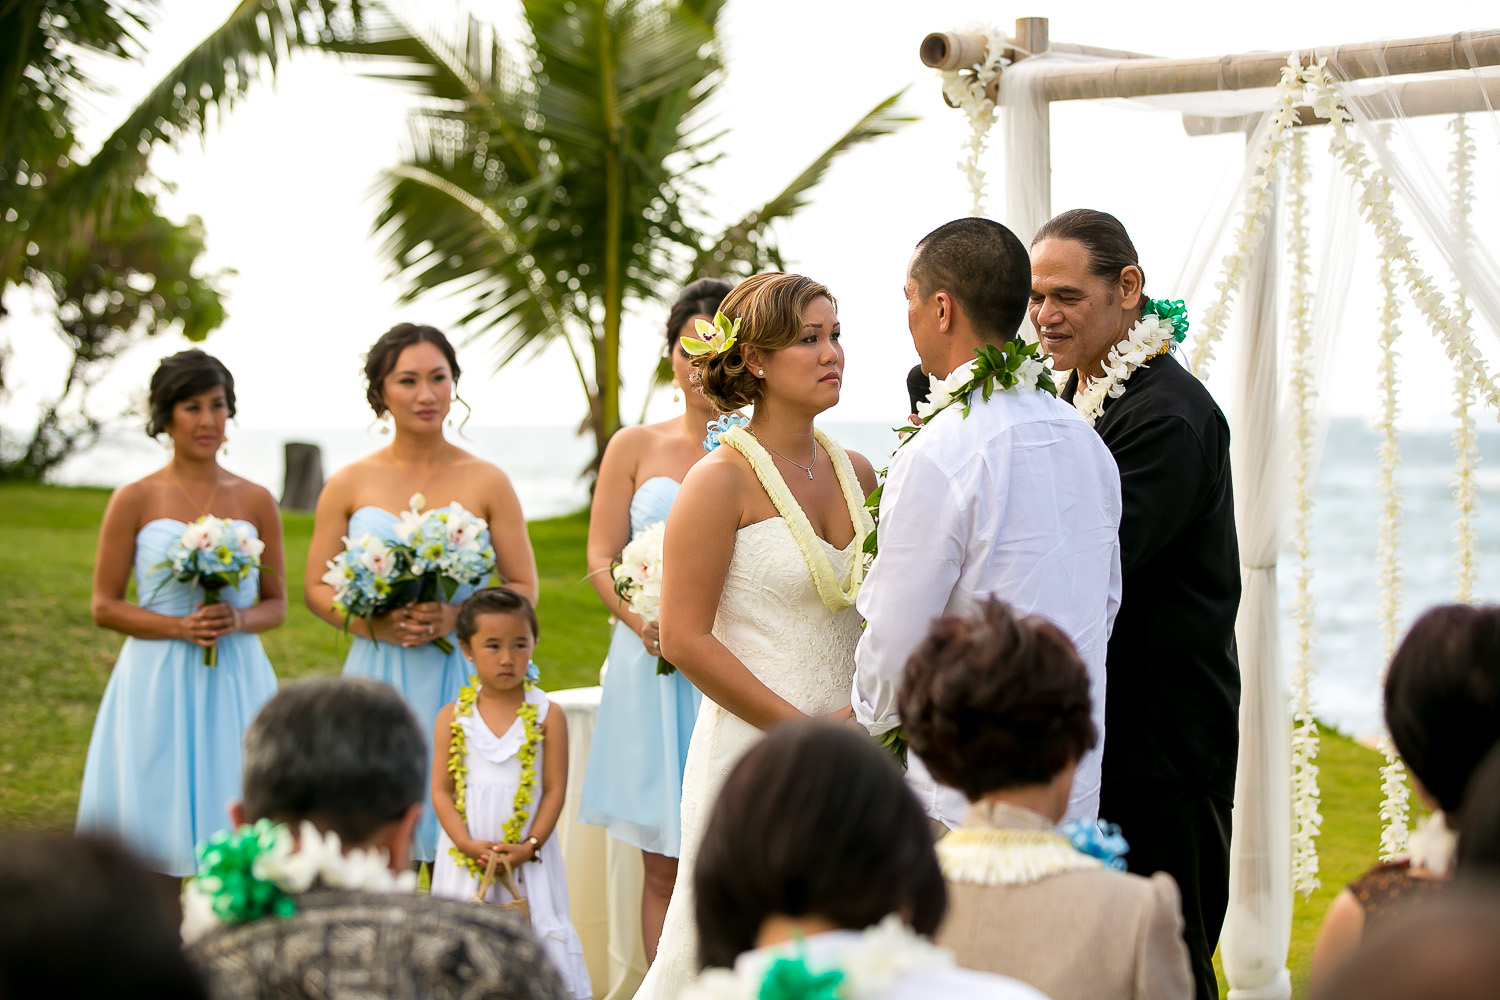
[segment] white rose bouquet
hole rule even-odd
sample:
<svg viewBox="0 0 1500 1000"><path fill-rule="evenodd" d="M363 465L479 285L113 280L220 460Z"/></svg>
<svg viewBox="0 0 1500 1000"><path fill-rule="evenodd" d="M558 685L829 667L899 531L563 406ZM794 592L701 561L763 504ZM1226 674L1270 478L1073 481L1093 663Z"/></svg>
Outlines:
<svg viewBox="0 0 1500 1000"><path fill-rule="evenodd" d="M203 589L205 604L220 603L220 590L226 586L236 586L252 572L260 568L264 542L255 536L248 524L237 524L208 514L186 526L180 537L168 546L165 560L152 569L168 571L170 579ZM203 648L203 663L208 666L216 666L216 644Z"/></svg>
<svg viewBox="0 0 1500 1000"><path fill-rule="evenodd" d="M659 522L645 528L625 546L618 561L613 564L611 571L615 592L630 609L648 623L657 622L660 614L661 584L665 522ZM675 668L663 658L658 657L657 673L664 676L675 672Z"/></svg>

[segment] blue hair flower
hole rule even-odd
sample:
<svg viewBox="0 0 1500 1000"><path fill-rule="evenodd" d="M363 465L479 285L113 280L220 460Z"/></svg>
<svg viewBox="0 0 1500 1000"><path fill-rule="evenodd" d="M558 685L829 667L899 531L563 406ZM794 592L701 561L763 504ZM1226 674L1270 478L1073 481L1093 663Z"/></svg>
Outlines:
<svg viewBox="0 0 1500 1000"><path fill-rule="evenodd" d="M708 433L701 445L706 452L711 452L720 445L720 436L728 431L732 427L749 425L749 419L737 413L723 414L715 420L708 422L706 426Z"/></svg>
<svg viewBox="0 0 1500 1000"><path fill-rule="evenodd" d="M1118 825L1101 821L1092 824L1082 820L1073 820L1058 827L1058 832L1067 838L1076 850L1100 860L1111 870L1126 871L1126 863L1123 857L1130 849Z"/></svg>
<svg viewBox="0 0 1500 1000"><path fill-rule="evenodd" d="M525 680L533 683L539 680L540 676L540 672L539 667L534 662L529 662L525 677Z"/></svg>

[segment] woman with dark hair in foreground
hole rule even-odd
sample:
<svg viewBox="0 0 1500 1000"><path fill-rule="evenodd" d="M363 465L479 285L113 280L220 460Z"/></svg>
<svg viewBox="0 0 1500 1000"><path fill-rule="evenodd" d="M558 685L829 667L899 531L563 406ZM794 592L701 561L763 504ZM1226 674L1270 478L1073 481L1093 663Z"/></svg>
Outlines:
<svg viewBox="0 0 1500 1000"><path fill-rule="evenodd" d="M1015 616L1007 605L991 598L971 616L938 619L908 662L898 700L910 747L940 782L963 791L972 804L964 825L939 841L936 851L949 885L950 907L937 942L953 950L962 965L1017 977L1057 1000L1188 1000L1194 993L1178 890L1171 876L1162 872L1147 878L1125 872L1123 862L1109 863L1102 836L1079 837L1080 848L1054 829L1066 813L1077 762L1096 743L1087 670L1065 635L1044 618Z"/></svg>
<svg viewBox="0 0 1500 1000"><path fill-rule="evenodd" d="M286 615L282 532L277 503L267 490L220 467L217 457L236 407L234 378L220 361L197 349L165 357L151 378L148 435L168 438L172 456L164 468L114 491L102 520L93 577L92 614L97 625L126 635L93 727L80 795L77 825L80 831L104 831L121 838L156 871L179 878L195 871L195 846L225 825L227 803L240 797L241 735L262 704L276 692L276 677L257 635L281 625ZM191 524L208 515L229 521L235 534L222 543L259 557L266 572L251 571L234 586L224 586L212 602L198 585L176 581L163 565L169 550ZM134 574L137 601L127 600L127 585ZM204 655L214 648L214 666Z"/></svg>
<svg viewBox="0 0 1500 1000"><path fill-rule="evenodd" d="M683 996L689 1000L725 1000L732 997L836 995L844 1000L995 997L1010 1000L1036 1000L1038 992L1012 979L956 968L950 954L925 940L941 922L947 898L925 816L890 757L862 735L825 721L781 723L745 753L726 779L707 824L693 874L700 955L708 969ZM806 993L815 983L838 992Z"/></svg>

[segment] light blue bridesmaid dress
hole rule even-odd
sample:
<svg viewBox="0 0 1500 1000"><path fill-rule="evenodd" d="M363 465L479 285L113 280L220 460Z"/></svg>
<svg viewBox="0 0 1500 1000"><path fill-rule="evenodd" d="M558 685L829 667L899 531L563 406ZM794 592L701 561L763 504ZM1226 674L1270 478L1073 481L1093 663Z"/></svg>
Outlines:
<svg viewBox="0 0 1500 1000"><path fill-rule="evenodd" d="M218 639L217 666L205 666L202 647L180 640L125 639L98 710L86 760L77 821L77 831L114 833L142 855L152 869L178 877L195 872L195 845L230 825L227 806L241 795L242 733L264 703L276 693L276 677L258 636L240 631ZM166 616L185 617L203 597L202 590L171 580L165 570L152 571L187 525L174 519L161 518L146 523L136 536L134 563L139 606ZM258 573L253 572L236 587L220 590L221 599L240 609L254 605L259 593Z"/></svg>
<svg viewBox="0 0 1500 1000"><path fill-rule="evenodd" d="M387 683L400 693L414 713L428 743L426 766L430 770L432 755L431 741L437 715L443 706L455 700L471 672L471 666L460 651L456 632L446 636L454 650L446 655L433 642L407 648L354 635L343 669L343 675L367 678ZM355 510L349 521L348 537L356 539L367 533L389 541L395 541L394 529L399 520L397 515L378 507L366 505ZM413 836L411 859L430 862L434 859L438 832L438 824L429 795L424 795L424 811ZM458 605L478 588L466 585L456 591L450 603ZM489 534L485 531L481 540L483 545L489 545Z"/></svg>
<svg viewBox="0 0 1500 1000"><path fill-rule="evenodd" d="M636 634L623 621L614 626L601 702L589 753L579 811L581 821L606 828L615 837L651 853L677 857L680 851L680 811L683 770L702 695L680 672L657 675L657 656L648 653ZM667 476L647 479L636 491L629 506L632 537L653 524L664 521L681 485Z"/></svg>

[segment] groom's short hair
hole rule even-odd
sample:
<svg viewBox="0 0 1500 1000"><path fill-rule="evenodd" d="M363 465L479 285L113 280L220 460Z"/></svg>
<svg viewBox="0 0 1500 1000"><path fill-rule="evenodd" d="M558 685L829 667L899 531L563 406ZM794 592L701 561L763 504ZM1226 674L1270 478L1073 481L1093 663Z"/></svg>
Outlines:
<svg viewBox="0 0 1500 1000"><path fill-rule="evenodd" d="M908 271L924 301L940 290L949 292L975 331L986 339L1014 340L1027 312L1031 281L1029 256L1025 246L1011 230L991 220L971 217L955 220L933 230L918 242Z"/></svg>
<svg viewBox="0 0 1500 1000"><path fill-rule="evenodd" d="M265 704L247 729L244 740L243 807L249 822L264 818L294 825L305 819L338 835L347 846L360 846L425 798L428 749L422 729L401 696L388 685L357 678L331 677L306 680L286 685Z"/></svg>

